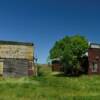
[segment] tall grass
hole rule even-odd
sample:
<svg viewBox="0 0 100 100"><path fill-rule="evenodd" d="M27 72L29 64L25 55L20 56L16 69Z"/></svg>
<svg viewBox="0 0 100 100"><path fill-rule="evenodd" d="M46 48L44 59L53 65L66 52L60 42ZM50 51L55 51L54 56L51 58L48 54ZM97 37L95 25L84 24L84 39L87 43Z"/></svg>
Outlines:
<svg viewBox="0 0 100 100"><path fill-rule="evenodd" d="M41 75L36 77L32 77L14 78L0 78L0 100L99 100L100 96L100 76L95 75L89 76L74 77L70 77L56 76L55 73L52 73L50 68L48 67L40 67L39 71L41 72Z"/></svg>

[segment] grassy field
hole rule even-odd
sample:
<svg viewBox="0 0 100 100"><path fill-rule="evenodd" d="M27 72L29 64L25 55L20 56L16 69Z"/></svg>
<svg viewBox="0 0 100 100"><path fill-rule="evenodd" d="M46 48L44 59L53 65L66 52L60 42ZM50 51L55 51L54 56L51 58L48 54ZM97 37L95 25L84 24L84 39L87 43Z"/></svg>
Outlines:
<svg viewBox="0 0 100 100"><path fill-rule="evenodd" d="M52 73L49 67L44 67L40 69L40 76L36 77L32 77L30 78L26 77L22 78L0 78L0 100L100 100L100 76L89 76L73 77L69 77L59 76L55 74L57 73Z"/></svg>

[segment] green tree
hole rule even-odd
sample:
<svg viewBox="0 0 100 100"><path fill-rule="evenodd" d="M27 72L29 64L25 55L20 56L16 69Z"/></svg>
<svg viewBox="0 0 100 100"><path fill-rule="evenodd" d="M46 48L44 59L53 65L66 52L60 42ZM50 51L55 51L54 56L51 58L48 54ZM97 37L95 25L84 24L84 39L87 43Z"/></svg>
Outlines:
<svg viewBox="0 0 100 100"><path fill-rule="evenodd" d="M78 35L73 35L75 36L67 36L60 40L55 43L53 47L50 51L50 59L57 58L61 58L62 62L62 64L66 70L70 68L73 69L71 68L78 69L80 67L79 62L79 60L82 56L83 55L87 52L88 46L88 42L86 38L82 36Z"/></svg>

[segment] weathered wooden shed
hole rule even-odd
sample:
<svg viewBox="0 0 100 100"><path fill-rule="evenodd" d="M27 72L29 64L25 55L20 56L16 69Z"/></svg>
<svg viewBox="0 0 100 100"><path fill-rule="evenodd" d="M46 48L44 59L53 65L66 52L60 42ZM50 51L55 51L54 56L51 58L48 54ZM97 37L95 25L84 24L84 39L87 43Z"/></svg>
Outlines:
<svg viewBox="0 0 100 100"><path fill-rule="evenodd" d="M60 58L54 58L56 59L52 59L51 62L52 67L52 71L58 71L59 72L63 70L63 66L62 66Z"/></svg>
<svg viewBox="0 0 100 100"><path fill-rule="evenodd" d="M33 75L34 71L34 52L33 43L16 42L11 41L0 41L0 75L6 77L4 76L9 76L13 77L12 76L14 77L27 76Z"/></svg>
<svg viewBox="0 0 100 100"><path fill-rule="evenodd" d="M88 59L89 65L88 70L88 74L100 74L100 44L92 43L91 42L90 47L88 50Z"/></svg>

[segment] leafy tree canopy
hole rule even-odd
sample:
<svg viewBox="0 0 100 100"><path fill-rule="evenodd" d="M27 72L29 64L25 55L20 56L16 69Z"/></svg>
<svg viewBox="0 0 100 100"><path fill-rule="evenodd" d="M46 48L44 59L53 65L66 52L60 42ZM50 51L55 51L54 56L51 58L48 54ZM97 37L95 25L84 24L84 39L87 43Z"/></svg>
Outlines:
<svg viewBox="0 0 100 100"><path fill-rule="evenodd" d="M53 47L50 51L50 59L59 58L61 58L63 66L68 67L72 66L75 67L79 67L79 58L81 58L83 54L85 54L87 52L88 46L88 40L83 36L77 35L73 35L75 36L66 36L62 39L58 41L56 41Z"/></svg>

